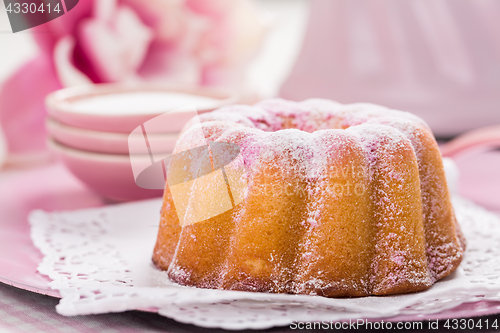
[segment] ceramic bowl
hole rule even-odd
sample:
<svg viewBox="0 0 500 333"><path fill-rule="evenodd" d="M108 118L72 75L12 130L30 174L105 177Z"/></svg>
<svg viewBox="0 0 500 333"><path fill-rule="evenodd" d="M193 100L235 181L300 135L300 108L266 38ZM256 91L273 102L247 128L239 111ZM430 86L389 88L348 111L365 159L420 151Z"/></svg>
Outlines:
<svg viewBox="0 0 500 333"><path fill-rule="evenodd" d="M50 138L47 143L49 149L57 155L71 172L91 189L97 193L105 197L114 201L125 201L145 199L162 196L163 190L150 190L141 188L136 185L134 178L129 156L123 155L103 154L83 151L66 146ZM147 154L143 157L135 157L142 158L147 162L150 158Z"/></svg>
<svg viewBox="0 0 500 333"><path fill-rule="evenodd" d="M52 138L68 147L91 152L114 154L129 154L129 143L133 143L138 144L145 141L143 134L131 134L107 132L98 131L83 129L63 124L56 120L50 117L46 119L46 127L47 131ZM149 133L148 138L149 144L157 148L157 152L161 153L173 151L176 141L178 137L178 133L167 133L163 134L155 133Z"/></svg>
<svg viewBox="0 0 500 333"><path fill-rule="evenodd" d="M237 103L240 99L238 95L226 91L195 87L169 87L147 86L134 86L118 84L98 84L94 85L67 88L59 90L48 95L46 99L46 105L50 116L61 123L79 128L97 131L121 133L130 133L136 128L151 119L168 112L173 116L161 130L165 133L174 133L179 132L187 121L192 118L193 112L179 111L179 108L190 105L195 106L198 114L205 113L226 105ZM85 106L85 102L96 98L114 95L122 96L126 94L135 96L134 105L132 106L126 104L118 98L114 102L92 107ZM183 102L179 102L174 95L180 95L184 96ZM210 99L202 102L200 98ZM140 95L149 94L147 98ZM136 100L143 97L143 101ZM161 101L165 101L164 108ZM163 100L157 100L162 96ZM168 103L172 99L172 103Z"/></svg>

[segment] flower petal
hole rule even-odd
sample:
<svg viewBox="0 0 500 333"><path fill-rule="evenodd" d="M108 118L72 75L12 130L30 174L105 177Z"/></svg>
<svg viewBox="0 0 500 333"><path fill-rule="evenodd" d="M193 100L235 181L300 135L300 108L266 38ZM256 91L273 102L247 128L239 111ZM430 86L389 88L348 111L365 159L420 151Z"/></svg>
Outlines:
<svg viewBox="0 0 500 333"><path fill-rule="evenodd" d="M54 56L53 56L57 74L60 81L65 87L77 86L80 85L91 84L93 83L85 74L75 67L72 60L74 52L75 42L74 37L68 36L60 39L56 44L54 50Z"/></svg>
<svg viewBox="0 0 500 333"><path fill-rule="evenodd" d="M136 79L136 72L143 62L153 36L152 30L142 22L140 18L132 9L125 5L117 6L110 8L99 4L103 3L107 5L109 1L101 1L95 1L95 9L94 18L84 20L80 25L80 39L82 49L91 63L98 76L103 80L107 82L111 82L130 81ZM106 13L98 13L99 9Z"/></svg>
<svg viewBox="0 0 500 333"><path fill-rule="evenodd" d="M86 17L90 16L93 0L82 0L69 12L61 16L56 19L30 29L36 41L42 50L43 52L51 54L56 43L62 37L70 35L75 35L79 22Z"/></svg>
<svg viewBox="0 0 500 333"><path fill-rule="evenodd" d="M9 153L19 154L30 153L40 151L45 149L46 132L44 125L46 114L44 104L44 100L47 94L61 87L54 70L50 58L46 56L40 56L35 59L27 63L6 80L3 84L0 90L0 123L6 140Z"/></svg>

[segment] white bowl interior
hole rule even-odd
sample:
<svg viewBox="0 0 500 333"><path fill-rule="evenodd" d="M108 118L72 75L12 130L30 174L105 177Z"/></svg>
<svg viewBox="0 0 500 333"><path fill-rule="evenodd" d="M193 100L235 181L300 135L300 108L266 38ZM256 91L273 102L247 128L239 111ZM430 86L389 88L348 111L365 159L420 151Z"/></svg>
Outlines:
<svg viewBox="0 0 500 333"><path fill-rule="evenodd" d="M141 115L158 115L167 112L183 112L182 108L189 106L195 106L198 111L212 110L222 106L239 102L240 96L236 94L221 90L196 87L172 87L150 86L130 86L118 84L98 84L100 85L84 86L62 89L49 95L47 101L49 108L58 112L71 113L82 115L93 115L115 117Z"/></svg>

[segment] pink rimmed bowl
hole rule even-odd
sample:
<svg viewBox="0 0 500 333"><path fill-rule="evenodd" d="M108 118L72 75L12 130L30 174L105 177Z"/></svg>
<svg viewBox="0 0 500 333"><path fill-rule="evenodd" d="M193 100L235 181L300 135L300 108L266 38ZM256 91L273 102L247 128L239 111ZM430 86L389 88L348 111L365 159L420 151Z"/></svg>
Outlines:
<svg viewBox="0 0 500 333"><path fill-rule="evenodd" d="M239 95L231 92L217 89L193 87L143 86L116 84L96 84L98 85L81 86L62 89L48 95L46 99L46 104L50 117L63 124L78 128L104 132L125 133L129 134L137 127L149 120L167 112L176 113L175 121L170 121L167 128L162 128L164 132L178 133L183 126L192 116L192 112L185 112L178 109L187 106L195 106L199 114L211 111L220 107L237 103L240 99ZM100 106L85 106L85 102L112 95L116 97L115 102L105 102ZM127 98L132 95L136 96L135 103L141 103L135 108L119 102L121 97ZM152 107L150 105L154 99L159 104ZM162 97L166 101L162 104L159 98ZM143 103L139 102L142 94ZM120 109L128 109L122 113Z"/></svg>
<svg viewBox="0 0 500 333"><path fill-rule="evenodd" d="M88 152L72 148L58 142L52 139L48 139L47 145L51 151L59 157L59 158L72 173L92 190L97 193L113 201L125 201L146 199L161 196L164 190L155 190L143 189L136 185L129 156L125 155L102 154L93 152ZM146 164L151 158L147 155L142 156L134 156L135 159L143 159Z"/></svg>
<svg viewBox="0 0 500 333"><path fill-rule="evenodd" d="M58 142L68 147L91 152L113 154L129 154L129 143L136 144L145 140L144 135L107 132L88 130L66 125L52 118L46 118L46 128L49 135ZM168 152L173 151L176 141L178 137L178 133L152 133L148 135L149 144L160 149L159 153Z"/></svg>

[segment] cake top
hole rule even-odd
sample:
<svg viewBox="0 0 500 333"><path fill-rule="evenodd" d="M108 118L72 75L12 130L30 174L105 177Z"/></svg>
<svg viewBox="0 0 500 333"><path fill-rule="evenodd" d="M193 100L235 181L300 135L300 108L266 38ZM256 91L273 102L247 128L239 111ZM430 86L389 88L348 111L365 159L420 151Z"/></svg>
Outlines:
<svg viewBox="0 0 500 333"><path fill-rule="evenodd" d="M368 124L379 127L379 131L392 131L397 130L408 134L416 127L430 131L426 123L420 118L410 113L391 109L378 105L367 103L341 104L330 100L320 99L310 99L300 102L290 101L277 98L262 101L252 106L244 105L235 105L223 107L211 112L202 114L187 123L181 133L181 137L175 149L175 153L215 141L223 134L236 129L242 131L244 126L247 133L275 132L278 137L288 138L298 141L306 138L298 132L312 133L323 130L344 129L364 124ZM393 129L386 129L388 124Z"/></svg>

